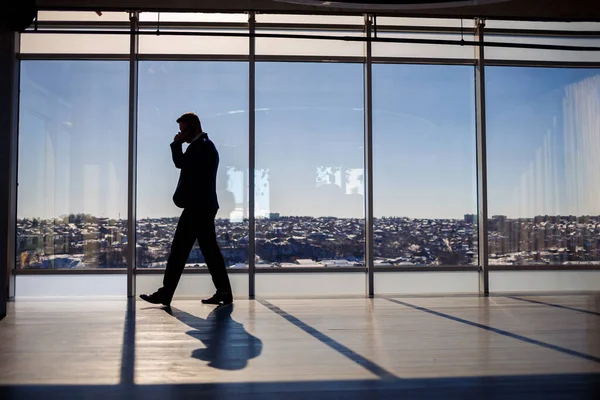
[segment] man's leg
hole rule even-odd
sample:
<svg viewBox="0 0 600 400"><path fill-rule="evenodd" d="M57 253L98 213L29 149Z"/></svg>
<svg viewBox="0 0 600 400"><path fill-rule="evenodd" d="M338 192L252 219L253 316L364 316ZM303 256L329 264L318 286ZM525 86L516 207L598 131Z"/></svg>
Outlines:
<svg viewBox="0 0 600 400"><path fill-rule="evenodd" d="M171 251L167 263L163 279L163 286L160 290L169 302L173 296L190 253L196 239L195 228L195 222L193 216L184 210L181 215L176 230L171 247Z"/></svg>
<svg viewBox="0 0 600 400"><path fill-rule="evenodd" d="M163 286L156 292L150 295L146 294L139 295L142 299L151 303L169 305L179 281L187 259L196 239L193 216L184 210L181 215L178 223L171 247L171 252L169 256L163 279Z"/></svg>
<svg viewBox="0 0 600 400"><path fill-rule="evenodd" d="M232 291L225 264L221 251L217 242L214 220L214 214L204 214L198 218L197 235L198 243L206 262L218 295L223 297L224 302L228 296L230 299Z"/></svg>

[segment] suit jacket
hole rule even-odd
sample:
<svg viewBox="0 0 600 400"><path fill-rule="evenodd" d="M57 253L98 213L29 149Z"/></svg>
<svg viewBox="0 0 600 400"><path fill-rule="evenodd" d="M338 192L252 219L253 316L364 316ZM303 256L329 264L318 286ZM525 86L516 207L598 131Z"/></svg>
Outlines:
<svg viewBox="0 0 600 400"><path fill-rule="evenodd" d="M181 170L179 180L173 198L175 205L180 208L191 209L204 210L208 212L216 212L219 207L216 191L216 179L219 161L219 155L215 146L205 133L191 143L183 154L182 144L174 142L170 144L174 165Z"/></svg>

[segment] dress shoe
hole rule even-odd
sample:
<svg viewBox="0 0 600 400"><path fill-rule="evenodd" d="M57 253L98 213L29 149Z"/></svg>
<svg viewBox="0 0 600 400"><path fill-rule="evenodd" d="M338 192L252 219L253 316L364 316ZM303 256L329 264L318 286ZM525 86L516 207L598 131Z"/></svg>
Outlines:
<svg viewBox="0 0 600 400"><path fill-rule="evenodd" d="M226 305L230 304L233 302L233 298L231 293L217 293L210 298L208 299L203 299L202 302L203 304Z"/></svg>
<svg viewBox="0 0 600 400"><path fill-rule="evenodd" d="M141 294L140 297L141 299L146 301L152 304L161 304L166 306L170 306L171 299L168 299L162 292L158 291L157 292L147 295L149 294Z"/></svg>

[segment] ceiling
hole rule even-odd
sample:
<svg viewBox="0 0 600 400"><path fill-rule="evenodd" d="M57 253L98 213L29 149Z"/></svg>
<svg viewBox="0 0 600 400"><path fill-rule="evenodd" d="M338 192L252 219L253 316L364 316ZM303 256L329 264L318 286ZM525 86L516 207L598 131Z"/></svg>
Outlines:
<svg viewBox="0 0 600 400"><path fill-rule="evenodd" d="M378 14L419 17L481 17L497 19L581 21L600 21L600 0L505 0L487 1L483 0L480 5L425 8L390 11L377 10ZM342 9L308 5L295 3L294 0L37 0L38 6L43 9L97 10L101 11L120 10L228 12L240 12L249 11L277 13L361 13L366 10L353 8ZM470 1L469 3L477 3L477 1ZM364 0L365 4L370 0Z"/></svg>

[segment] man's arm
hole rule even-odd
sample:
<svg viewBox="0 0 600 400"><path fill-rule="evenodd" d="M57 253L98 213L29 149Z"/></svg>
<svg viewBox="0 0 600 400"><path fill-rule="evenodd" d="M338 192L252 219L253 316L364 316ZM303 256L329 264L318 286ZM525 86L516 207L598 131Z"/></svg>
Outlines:
<svg viewBox="0 0 600 400"><path fill-rule="evenodd" d="M170 144L172 154L172 158L176 168L177 168L181 169L186 163L186 157L182 150L182 143L177 141L175 141Z"/></svg>

